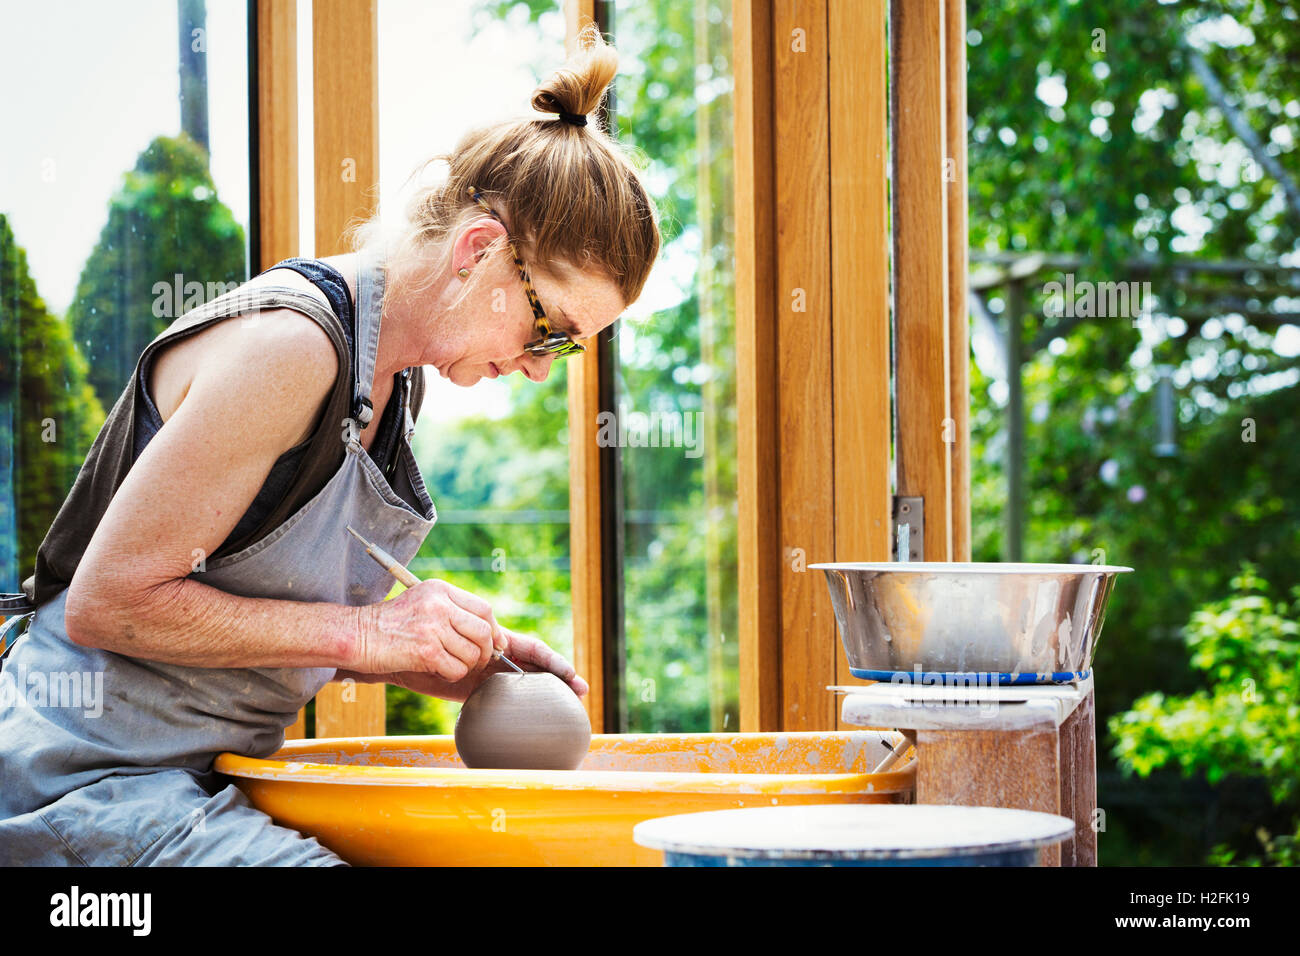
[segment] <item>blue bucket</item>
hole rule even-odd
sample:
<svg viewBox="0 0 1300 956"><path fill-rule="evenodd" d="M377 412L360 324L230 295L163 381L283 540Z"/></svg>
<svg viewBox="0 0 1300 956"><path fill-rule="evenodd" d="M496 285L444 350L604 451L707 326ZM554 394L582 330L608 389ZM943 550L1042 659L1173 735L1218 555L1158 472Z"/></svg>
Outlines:
<svg viewBox="0 0 1300 956"><path fill-rule="evenodd" d="M866 867L903 866L1033 866L1039 863L1040 849L1073 837L1075 825L1069 818L1032 811L984 807L872 804L837 804L750 808L677 815L645 821L634 827L634 840L641 845L664 851L666 866L843 866Z"/></svg>

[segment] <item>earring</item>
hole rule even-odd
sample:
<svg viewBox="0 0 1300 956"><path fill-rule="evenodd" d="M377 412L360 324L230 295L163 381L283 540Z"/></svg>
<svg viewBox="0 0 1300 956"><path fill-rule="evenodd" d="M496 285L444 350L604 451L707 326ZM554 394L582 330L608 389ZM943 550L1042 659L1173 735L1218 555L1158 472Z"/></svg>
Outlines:
<svg viewBox="0 0 1300 956"><path fill-rule="evenodd" d="M470 274L470 270L467 268L462 268L457 272L458 276L462 279L468 278Z"/></svg>

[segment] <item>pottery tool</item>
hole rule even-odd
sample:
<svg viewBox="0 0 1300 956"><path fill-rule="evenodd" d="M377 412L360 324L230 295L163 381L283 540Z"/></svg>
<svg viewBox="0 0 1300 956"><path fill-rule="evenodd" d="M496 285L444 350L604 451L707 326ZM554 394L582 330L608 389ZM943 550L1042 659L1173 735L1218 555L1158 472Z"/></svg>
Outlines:
<svg viewBox="0 0 1300 956"><path fill-rule="evenodd" d="M402 564L380 547L368 541L349 525L346 530L365 546L367 552L373 559L387 570L401 583L408 588L421 583L419 579ZM494 649L492 658L503 662L521 674L526 673L520 667L510 660L499 650Z"/></svg>
<svg viewBox="0 0 1300 956"><path fill-rule="evenodd" d="M904 740L900 742L896 748L892 746L882 738L881 743L890 754L873 769L872 773L882 773L887 771L896 763L903 759L911 753L913 749L911 740L904 735Z"/></svg>

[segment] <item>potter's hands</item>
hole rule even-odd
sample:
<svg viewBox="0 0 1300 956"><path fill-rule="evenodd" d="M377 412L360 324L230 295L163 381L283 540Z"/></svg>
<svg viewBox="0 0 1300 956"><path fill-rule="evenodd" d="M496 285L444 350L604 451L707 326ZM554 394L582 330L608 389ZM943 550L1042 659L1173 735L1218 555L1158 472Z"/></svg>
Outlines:
<svg viewBox="0 0 1300 956"><path fill-rule="evenodd" d="M505 628L499 628L507 641L502 653L524 670L531 672L549 671L561 679L580 697L586 695L590 688L586 681L579 676L570 662L539 639L517 633ZM458 681L450 682L431 674L420 672L395 673L388 675L387 681L427 695L462 702L491 674L501 672L513 672L509 665L493 659L488 665Z"/></svg>
<svg viewBox="0 0 1300 956"><path fill-rule="evenodd" d="M588 693L590 688L586 681L578 675L573 665L561 655L537 638L516 633L506 628L501 628L509 643L502 653L525 671L548 671L561 679L580 697ZM493 660L491 672L510 670L509 665Z"/></svg>
<svg viewBox="0 0 1300 956"><path fill-rule="evenodd" d="M405 675L413 672L451 687L485 670L495 648L505 651L511 642L494 618L489 602L443 581L432 580L417 584L392 599L358 609L360 617L353 665L348 670L377 675Z"/></svg>

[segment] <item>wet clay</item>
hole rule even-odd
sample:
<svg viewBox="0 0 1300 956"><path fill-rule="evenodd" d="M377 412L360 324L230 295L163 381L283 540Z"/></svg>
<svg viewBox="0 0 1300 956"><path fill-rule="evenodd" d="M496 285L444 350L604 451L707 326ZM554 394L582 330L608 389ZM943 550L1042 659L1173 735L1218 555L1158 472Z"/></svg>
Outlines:
<svg viewBox="0 0 1300 956"><path fill-rule="evenodd" d="M456 749L466 766L474 768L574 770L578 768L587 754L591 739L590 723L579 697L553 673L509 673L491 674L462 706L455 728Z"/></svg>

